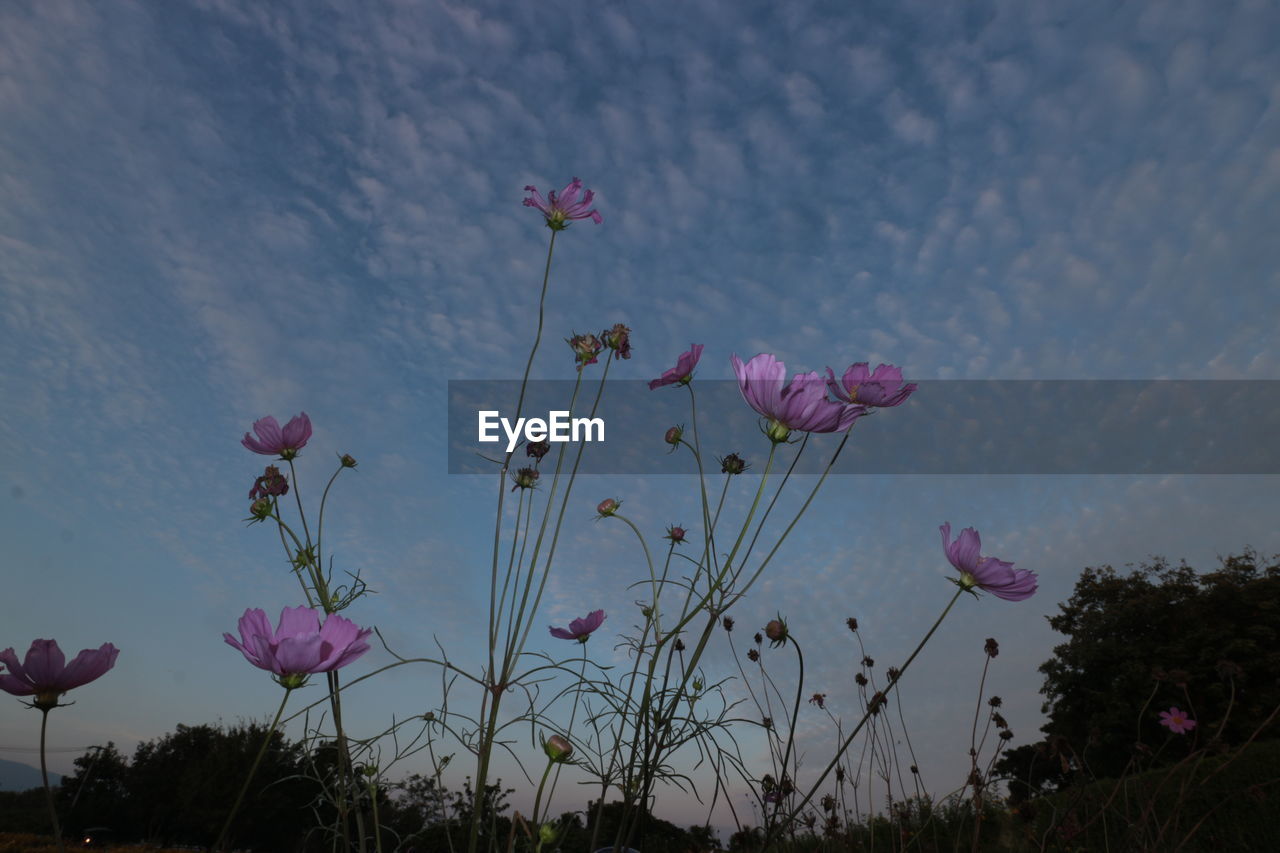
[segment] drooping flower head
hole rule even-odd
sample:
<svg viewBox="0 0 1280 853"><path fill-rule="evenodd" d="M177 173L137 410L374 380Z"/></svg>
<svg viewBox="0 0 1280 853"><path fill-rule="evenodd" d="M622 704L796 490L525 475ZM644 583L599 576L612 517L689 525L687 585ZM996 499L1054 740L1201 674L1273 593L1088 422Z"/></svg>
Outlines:
<svg viewBox="0 0 1280 853"><path fill-rule="evenodd" d="M623 324L619 323L610 328L603 331L600 336L605 345L617 352L619 359L631 359L631 347L629 337L631 329Z"/></svg>
<svg viewBox="0 0 1280 853"><path fill-rule="evenodd" d="M673 384L688 384L704 348L703 344L691 344L690 349L679 356L676 366L665 371L660 377L649 382L650 390Z"/></svg>
<svg viewBox="0 0 1280 853"><path fill-rule="evenodd" d="M70 664L66 664L65 657L55 640L38 639L32 642L23 662L19 663L14 648L9 648L0 653L0 660L8 669L7 673L0 674L0 689L16 696L35 696L33 706L46 711L58 705L58 698L66 692L95 680L112 668L120 652L112 643L106 643L96 650L88 649L80 651Z"/></svg>
<svg viewBox="0 0 1280 853"><path fill-rule="evenodd" d="M602 224L602 217L595 209L589 209L595 193L589 189L582 193L582 181L576 177L558 193L549 190L546 200L532 184L525 187L525 191L533 194L522 201L524 206L537 208L543 213L548 227L555 231L565 230L572 220L592 219L596 224Z"/></svg>
<svg viewBox="0 0 1280 853"><path fill-rule="evenodd" d="M1006 600L1019 601L1029 599L1038 588L1037 575L1031 571L1014 568L1014 564L991 557L980 557L980 536L974 528L963 529L953 543L950 537L951 526L948 522L940 526L944 550L949 561L961 574L957 583L966 591L978 587Z"/></svg>
<svg viewBox="0 0 1280 853"><path fill-rule="evenodd" d="M1196 727L1196 721L1189 718L1187 714L1175 706L1166 711L1159 712L1160 724L1168 728L1172 733L1183 734Z"/></svg>
<svg viewBox="0 0 1280 853"><path fill-rule="evenodd" d="M731 360L743 397L752 408L767 419L766 433L775 444L786 440L792 430L823 433L842 432L850 428L856 419L866 413L865 406L834 402L827 399L827 385L816 372L795 375L787 384L785 364L770 354L760 353L745 364L734 354Z"/></svg>
<svg viewBox="0 0 1280 853"><path fill-rule="evenodd" d="M892 407L901 404L918 386L914 383L903 385L902 370L894 365L879 364L874 372L869 372L869 363L854 363L845 372L838 383L831 368L827 368L828 379L827 384L834 396L841 401L871 407Z"/></svg>
<svg viewBox="0 0 1280 853"><path fill-rule="evenodd" d="M312 434L312 425L307 414L303 412L291 419L282 430L274 416L267 416L254 422L253 430L257 437L251 437L247 431L242 440L242 445L253 452L265 455L277 455L286 460L295 458L298 450L305 446Z"/></svg>
<svg viewBox="0 0 1280 853"><path fill-rule="evenodd" d="M273 673L278 683L290 689L302 686L310 674L337 670L361 657L370 647L366 641L373 629L362 629L349 620L335 613L328 614L322 625L319 612L310 607L283 608L277 629L273 630L265 612L260 609L247 609L239 621L240 641L224 632L224 640L243 654L251 664Z"/></svg>
<svg viewBox="0 0 1280 853"><path fill-rule="evenodd" d="M568 628L550 627L550 634L556 638L568 640L576 640L581 643L586 643L590 635L601 626L606 617L603 609L591 612L585 617L572 620Z"/></svg>

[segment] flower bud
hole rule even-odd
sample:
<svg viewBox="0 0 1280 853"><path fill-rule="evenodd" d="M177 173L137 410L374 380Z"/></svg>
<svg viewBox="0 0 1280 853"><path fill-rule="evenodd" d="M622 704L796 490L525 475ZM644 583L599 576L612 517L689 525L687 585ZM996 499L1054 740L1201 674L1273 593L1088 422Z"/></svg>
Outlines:
<svg viewBox="0 0 1280 853"><path fill-rule="evenodd" d="M554 844L558 833L554 824L550 822L541 824L539 828L539 838L541 845L549 847Z"/></svg>
<svg viewBox="0 0 1280 853"><path fill-rule="evenodd" d="M570 758L573 752L573 746L567 739L559 735L553 735L547 738L543 745L544 751L550 760L558 763L566 761Z"/></svg>
<svg viewBox="0 0 1280 853"><path fill-rule="evenodd" d="M607 498L599 503L596 508L598 513L601 517L606 517L614 515L618 508L620 507L621 501L613 498Z"/></svg>
<svg viewBox="0 0 1280 853"><path fill-rule="evenodd" d="M778 444L787 442L791 433L791 429L780 422L770 419L764 429L764 433L774 444Z"/></svg>
<svg viewBox="0 0 1280 853"><path fill-rule="evenodd" d="M272 506L271 501L266 498L260 498L252 503L250 507L251 518L256 521L263 521L271 516Z"/></svg>
<svg viewBox="0 0 1280 853"><path fill-rule="evenodd" d="M787 626L779 617L769 622L765 627L764 632L765 636L769 639L773 647L784 645L789 637Z"/></svg>
<svg viewBox="0 0 1280 853"><path fill-rule="evenodd" d="M682 439L683 430L682 426L677 425L669 428L665 433L664 440L667 444L677 447Z"/></svg>
<svg viewBox="0 0 1280 853"><path fill-rule="evenodd" d="M340 462L343 468L353 468L357 467L357 462L350 454L342 454L340 457Z"/></svg>
<svg viewBox="0 0 1280 853"><path fill-rule="evenodd" d="M719 459L722 469L722 473L733 475L741 474L750 466L736 453L731 453L726 456Z"/></svg>
<svg viewBox="0 0 1280 853"><path fill-rule="evenodd" d="M685 529L679 526L672 526L668 528L668 532L666 538L670 539L675 544L680 544L686 542L686 533Z"/></svg>

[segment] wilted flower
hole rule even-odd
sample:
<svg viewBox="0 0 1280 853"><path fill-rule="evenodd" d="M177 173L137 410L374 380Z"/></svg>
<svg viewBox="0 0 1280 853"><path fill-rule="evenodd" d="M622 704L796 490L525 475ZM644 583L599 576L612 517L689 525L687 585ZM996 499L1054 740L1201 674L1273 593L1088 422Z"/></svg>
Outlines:
<svg viewBox="0 0 1280 853"><path fill-rule="evenodd" d="M722 624L726 632L732 632L735 622L732 617L726 616L722 619Z"/></svg>
<svg viewBox="0 0 1280 853"><path fill-rule="evenodd" d="M984 645L984 651L988 657L993 658L998 656L999 650L998 641L994 638L987 638Z"/></svg>
<svg viewBox="0 0 1280 853"><path fill-rule="evenodd" d="M604 348L601 342L594 334L576 334L565 340L574 352L579 371L587 365L596 363L598 354Z"/></svg>
<svg viewBox="0 0 1280 853"><path fill-rule="evenodd" d="M825 700L826 694L820 693L814 693L810 699L808 700L810 704L815 704L821 709L825 709Z"/></svg>
<svg viewBox="0 0 1280 853"><path fill-rule="evenodd" d="M948 559L955 568L960 571L960 579L955 582L967 591L977 586L1005 600L1019 601L1031 598L1038 586L1036 573L1027 570L1015 569L1013 564L996 558L979 556L980 548L980 536L974 528L965 528L953 543L950 538L950 525L948 521L940 526L944 549Z"/></svg>
<svg viewBox="0 0 1280 853"><path fill-rule="evenodd" d="M756 411L767 419L766 434L775 443L785 442L792 430L821 433L842 432L850 428L856 419L867 412L865 407L829 401L826 384L816 372L795 375L787 384L785 365L770 354L760 353L745 364L734 354L731 360L743 398Z"/></svg>
<svg viewBox="0 0 1280 853"><path fill-rule="evenodd" d="M288 493L288 484L287 479L276 466L272 465L266 467L263 475L257 477L248 497L252 499L283 496Z"/></svg>
<svg viewBox="0 0 1280 853"><path fill-rule="evenodd" d="M672 526L668 528L668 534L663 538L667 538L675 544L685 543L687 531L683 528L679 526Z"/></svg>
<svg viewBox="0 0 1280 853"><path fill-rule="evenodd" d="M680 652L684 651L686 647L682 639L677 638L674 643L674 649L676 652Z"/></svg>
<svg viewBox="0 0 1280 853"><path fill-rule="evenodd" d="M567 739L559 735L553 735L545 740L543 746L544 751L550 760L554 762L564 762L573 754L573 746Z"/></svg>
<svg viewBox="0 0 1280 853"><path fill-rule="evenodd" d="M525 186L525 191L533 194L522 201L524 206L537 208L544 214L547 226L555 231L564 230L571 220L591 219L598 224L602 223L602 217L595 209L588 209L594 197L593 191L587 189L579 201L578 196L582 189L582 182L576 177L558 193L549 190L546 200L532 185Z"/></svg>
<svg viewBox="0 0 1280 853"><path fill-rule="evenodd" d="M536 468L530 467L524 467L515 472L512 476L514 484L511 491L513 491L517 488L532 489L535 485L540 476L540 472Z"/></svg>
<svg viewBox="0 0 1280 853"><path fill-rule="evenodd" d="M999 708L1002 704L1002 700L1000 696L994 695L989 698L988 703L992 708Z"/></svg>
<svg viewBox="0 0 1280 853"><path fill-rule="evenodd" d="M602 332L600 336L606 346L617 352L619 358L628 360L631 356L631 348L629 338L630 328L619 322L611 328Z"/></svg>
<svg viewBox="0 0 1280 853"><path fill-rule="evenodd" d="M828 386L836 398L844 402L871 407L891 407L899 405L918 387L915 383L904 385L901 369L892 365L879 365L874 372L868 372L869 363L854 363L846 371L838 383L831 368L827 368Z"/></svg>
<svg viewBox="0 0 1280 853"><path fill-rule="evenodd" d="M1172 733L1183 734L1195 728L1197 722L1189 718L1186 713L1175 706L1166 711L1159 712L1160 724L1168 728Z"/></svg>
<svg viewBox="0 0 1280 853"><path fill-rule="evenodd" d="M599 503L596 509L598 514L602 517L607 517L613 515L621 505L621 501L613 498L607 498Z"/></svg>
<svg viewBox="0 0 1280 853"><path fill-rule="evenodd" d="M1011 740L1014 736L1013 732L1007 728L999 733L999 739L1006 741Z"/></svg>
<svg viewBox="0 0 1280 853"><path fill-rule="evenodd" d="M673 384L687 384L690 380L704 348L703 344L691 344L691 348L679 356L676 367L666 370L660 377L649 382L650 390Z"/></svg>
<svg viewBox="0 0 1280 853"><path fill-rule="evenodd" d="M846 621L847 626L851 632L858 632L859 624L857 619L853 617L849 617Z"/></svg>
<svg viewBox="0 0 1280 853"><path fill-rule="evenodd" d="M763 636L760 632L756 632L753 636L753 640L757 646L761 645L763 641Z"/></svg>
<svg viewBox="0 0 1280 853"><path fill-rule="evenodd" d="M747 655L748 659L753 662L758 662L759 658L759 653L757 649L753 648L748 650Z"/></svg>
<svg viewBox="0 0 1280 853"><path fill-rule="evenodd" d="M312 434L312 425L307 414L303 412L291 419L282 430L274 416L267 416L254 422L253 431L257 436L252 438L247 431L242 440L242 445L253 452L265 455L277 455L286 460L293 459L301 448L305 446Z"/></svg>
<svg viewBox="0 0 1280 853"><path fill-rule="evenodd" d="M88 649L80 651L70 664L66 664L65 657L55 640L36 639L30 646L23 663L19 663L15 651L12 647L0 652L0 660L10 671L0 675L0 689L15 696L34 696L33 706L44 711L57 707L57 699L66 692L95 680L112 668L120 652L112 643L105 643L96 650Z"/></svg>
<svg viewBox="0 0 1280 853"><path fill-rule="evenodd" d="M722 467L722 473L733 475L742 474L749 466L737 453L731 453L726 456L718 459Z"/></svg>
<svg viewBox="0 0 1280 853"><path fill-rule="evenodd" d="M601 609L591 612L585 617L572 620L569 625L568 629L555 627L550 628L551 635L559 639L576 640L581 643L586 643L590 635L601 626L606 617L605 611Z"/></svg>
<svg viewBox="0 0 1280 853"><path fill-rule="evenodd" d="M246 659L255 666L273 673L278 683L287 688L301 687L309 674L334 671L356 660L371 648L365 639L372 634L372 629L362 629L351 621L335 613L329 613L321 624L319 612L310 607L283 608L277 628L273 630L265 612L260 609L247 609L238 624L241 639L237 641L230 633L224 633L225 642L242 652Z"/></svg>
<svg viewBox="0 0 1280 853"><path fill-rule="evenodd" d="M868 655L863 657L861 661L862 665L869 668L873 668L875 664L874 659Z"/></svg>
<svg viewBox="0 0 1280 853"><path fill-rule="evenodd" d="M539 461L550 451L550 441L545 439L540 441L530 442L526 445L526 455Z"/></svg>
<svg viewBox="0 0 1280 853"><path fill-rule="evenodd" d="M868 680L863 673L859 672L854 675L855 683L859 686L865 686L868 684Z"/></svg>

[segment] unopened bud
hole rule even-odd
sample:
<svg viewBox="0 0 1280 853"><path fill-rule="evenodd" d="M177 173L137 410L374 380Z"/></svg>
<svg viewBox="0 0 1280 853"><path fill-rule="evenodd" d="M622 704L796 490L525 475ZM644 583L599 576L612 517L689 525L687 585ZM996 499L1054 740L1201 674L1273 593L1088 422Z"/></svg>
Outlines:
<svg viewBox="0 0 1280 853"><path fill-rule="evenodd" d="M764 632L765 636L769 639L773 647L785 644L789 636L788 630L786 624L779 618L770 621L765 627Z"/></svg>
<svg viewBox="0 0 1280 853"><path fill-rule="evenodd" d="M612 516L620 506L621 501L613 498L607 498L599 503L596 508L598 513L601 517L605 517Z"/></svg>
<svg viewBox="0 0 1280 853"><path fill-rule="evenodd" d="M342 454L340 457L340 462L343 468L353 468L357 467L357 462L350 454Z"/></svg>
<svg viewBox="0 0 1280 853"><path fill-rule="evenodd" d="M668 532L666 538L670 539L675 544L680 544L686 541L686 530L678 525L668 527Z"/></svg>
<svg viewBox="0 0 1280 853"><path fill-rule="evenodd" d="M682 438L683 430L681 426L672 426L665 432L664 441L673 447L678 446Z"/></svg>
<svg viewBox="0 0 1280 853"><path fill-rule="evenodd" d="M719 459L722 467L722 473L733 475L741 474L750 466L736 453L731 453L726 456Z"/></svg>
<svg viewBox="0 0 1280 853"><path fill-rule="evenodd" d="M567 739L559 735L553 735L544 742L544 751L550 760L557 763L566 761L573 754L573 746Z"/></svg>

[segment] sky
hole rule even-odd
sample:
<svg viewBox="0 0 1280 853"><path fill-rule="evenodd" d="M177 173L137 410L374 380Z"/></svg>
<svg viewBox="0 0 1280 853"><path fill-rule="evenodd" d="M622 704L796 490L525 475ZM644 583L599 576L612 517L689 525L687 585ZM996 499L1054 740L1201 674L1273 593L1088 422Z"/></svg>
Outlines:
<svg viewBox="0 0 1280 853"><path fill-rule="evenodd" d="M281 690L221 640L248 606L275 614L301 597L270 529L246 526L247 491L266 461L238 443L255 419L307 412L315 426L293 485L312 509L341 452L360 461L335 484L325 515L330 554L377 590L346 613L409 657L445 650L463 665L481 660L496 487L492 477L450 473L449 382L520 379L532 343L549 232L521 188L557 189L581 176L604 222L579 221L558 236L535 380L573 380L569 335L627 323L635 355L611 367L610 381L656 378L694 341L706 346L694 383L731 380L730 354L775 353L793 372L892 362L922 388L909 402L858 424L850 441L871 445L956 380L1197 380L1195 406L1211 416L1219 380L1280 380L1280 242L1268 239L1280 214L1280 11L1268 2L729 2L197 2L92 4L18 0L0 11L0 649L54 637L69 653L110 641L121 649L117 666L51 719L52 770L67 772L78 748L113 741L125 752L182 724L270 718ZM823 691L834 714L854 719L858 651L844 621L855 616L879 668L905 659L951 595L937 526L976 527L988 553L1039 573L1040 589L1031 601L961 600L902 683L902 709L925 783L941 795L962 785L985 637L1002 641L984 690L1002 696L1017 745L1038 739L1042 663L1061 639L1046 624L1085 566L1137 564L1158 555L1206 570L1245 548L1279 552L1274 474L987 473L959 464L950 472L833 475L750 596L735 607L736 634L717 634L704 666L716 677L737 675L728 648L780 613L806 649L805 693ZM648 573L626 526L592 521L597 501L616 496L653 544L676 522L700 542L695 479L601 470L576 484L538 625L561 625L598 607L610 615L589 651L600 664L626 661L612 643L639 620L632 583ZM370 680L346 705L357 737L440 705L439 671L407 666ZM0 757L33 762L38 715L0 696ZM934 451L965 460L984 424L1011 416L978 403L964 429L938 429ZM809 774L830 757L830 721L805 703L798 728ZM682 825L705 820L706 808L665 790L657 812ZM579 808L590 794L566 775L555 803ZM794 690L791 658L770 650L771 675ZM577 656L538 627L529 650ZM726 510L740 519L754 484L745 476ZM378 647L348 671L358 676L392 660ZM766 441L706 451L740 451L760 469ZM744 737L747 763L765 773L762 741ZM427 772L419 756L389 773Z"/></svg>

